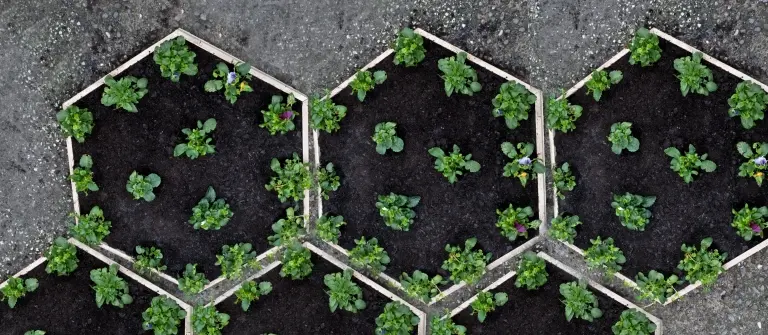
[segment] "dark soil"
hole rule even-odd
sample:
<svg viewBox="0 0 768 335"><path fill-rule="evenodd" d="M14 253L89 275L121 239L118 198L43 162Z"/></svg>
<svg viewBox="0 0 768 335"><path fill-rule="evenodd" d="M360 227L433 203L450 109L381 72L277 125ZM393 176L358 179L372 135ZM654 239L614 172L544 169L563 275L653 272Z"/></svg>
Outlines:
<svg viewBox="0 0 768 335"><path fill-rule="evenodd" d="M256 281L267 281L273 284L273 291L252 304L247 312L243 312L234 295L217 305L218 310L231 315L230 324L223 330L223 334L240 334L244 335L273 333L284 335L324 334L372 334L376 327L375 320L390 300L366 285L353 279L363 290L363 298L367 304L366 308L356 314L339 310L333 313L329 310L327 288L324 283L324 275L343 271L338 267L313 254L313 273L308 279L297 281L280 277L278 267Z"/></svg>
<svg viewBox="0 0 768 335"><path fill-rule="evenodd" d="M100 310L95 303L95 291L91 287L90 270L106 267L106 264L78 249L79 265L75 272L68 276L60 277L45 272L46 263L41 264L22 278L36 278L39 282L38 289L21 298L13 310L4 301L0 306L0 323L3 327L2 334L22 334L30 330L42 330L51 335L84 334L143 334L142 325L143 320L141 314L149 307L151 300L157 294L120 273L120 277L126 280L129 286L129 293L135 301L121 309L105 305Z"/></svg>
<svg viewBox="0 0 768 335"><path fill-rule="evenodd" d="M547 263L549 278L545 285L534 291L516 288L514 284L516 277L511 278L491 292L507 292L510 301L489 314L484 322L480 323L475 315L471 315L472 309L469 307L454 317L455 323L466 326L469 334L512 334L566 335L579 335L613 334L611 328L618 320L625 307L591 287L588 288L598 299L600 308L603 313L602 317L592 322L574 318L569 323L565 317L565 310L559 290L561 284L577 280L575 277Z"/></svg>
<svg viewBox="0 0 768 335"><path fill-rule="evenodd" d="M477 71L483 90L472 97L456 94L449 98L445 94L437 63L439 59L454 55L449 51L425 40L427 58L415 68L395 66L391 55L372 70L386 70L388 79L370 92L363 103L359 103L348 88L335 97L335 102L347 106L349 111L340 131L331 135L323 134L320 138L322 164L333 161L342 176L342 187L324 202L324 212L343 215L348 224L343 230L340 245L348 249L354 248L354 240L364 236L377 238L392 260L386 272L395 276L418 269L431 273L447 273L439 269L447 255L444 250L446 244L461 244L470 237L477 237L479 247L498 258L526 241L522 238L512 243L503 237L495 225L497 220L496 209L505 209L510 203L516 206L531 206L536 212L538 199L536 181L531 181L524 190L518 180L502 177L503 167L509 159L501 153L501 142L535 142L534 112L532 107L528 119L516 130L507 129L502 118L493 118L491 101L505 80L469 62ZM391 193L421 196L421 202L415 209L417 216L409 232L391 230L385 225L375 206L377 195ZM428 149L437 146L448 152L456 143L464 154L470 153L482 166L480 172L464 174L453 186L434 167L435 158L428 154ZM376 124L385 121L397 122L397 134L405 141L405 148L402 152L379 155L371 138Z"/></svg>
<svg viewBox="0 0 768 335"><path fill-rule="evenodd" d="M293 152L301 153L300 130L281 136L270 136L267 130L257 126L263 121L260 111L266 109L272 96L283 92L257 79L249 81L255 92L242 94L234 106L225 100L223 92L207 93L202 87L220 60L198 48L190 45L197 55L199 74L195 77L183 76L179 84L163 78L150 55L127 70L124 74L148 78L150 91L138 104L139 113L128 113L100 105L103 89L98 89L75 104L93 111L96 125L93 133L83 144L74 144L75 162L83 153L93 156L95 180L101 189L86 196L80 195L81 211L85 213L95 204L102 208L107 219L112 221L112 233L104 240L109 245L132 254L136 245L158 246L162 249L170 274L181 273L186 263L197 263L209 279L220 276L220 269L213 264L223 245L244 242L252 243L256 252L263 252L269 248L267 236L271 234L271 224L284 215L284 209L292 204L281 204L275 194L264 189L272 174L269 165L271 158L289 158ZM226 199L234 214L228 224L218 231L195 230L188 222L192 209L205 194L209 185L214 187L218 197ZM173 148L187 139L181 129L196 127L196 121L215 117L218 126L212 134L217 153L193 160L184 157L173 157ZM128 177L134 169L141 174L157 173L163 182L155 191L157 197L152 203L134 199L125 189Z"/></svg>
<svg viewBox="0 0 768 335"><path fill-rule="evenodd" d="M574 169L578 185L561 203L561 210L579 215L584 223L579 229L575 244L584 249L591 245L589 240L599 236L612 237L627 257L623 272L631 276L654 269L667 273L674 271L682 256L680 249L682 244L697 245L703 238L712 237L716 248L733 258L759 242L759 238L746 243L731 226L731 208L741 208L745 202L755 205L765 205L768 195L766 188L760 189L752 179L737 177L739 165L745 160L736 151L736 142L768 141L768 124L764 121L750 131L743 130L738 119L729 119L727 101L741 80L704 61L712 71L719 88L707 97L692 93L683 98L673 67L673 60L690 54L678 47L662 42L662 58L655 66L644 68L629 65L627 55L609 68L623 71L624 79L605 93L599 103L595 103L584 87L570 97L570 102L584 107L584 114L577 122L577 130L567 134L558 133L556 137L557 163L569 162ZM621 225L611 206L612 194L626 193L657 196L656 202L650 209L654 215L644 232L629 230ZM701 173L691 184L685 184L679 175L670 169L670 158L664 154L664 149L673 145L682 152L688 150L688 144L693 144L699 153L705 153L719 166L714 173ZM637 153L612 154L607 138L611 124L623 121L633 122L632 132L642 143Z"/></svg>

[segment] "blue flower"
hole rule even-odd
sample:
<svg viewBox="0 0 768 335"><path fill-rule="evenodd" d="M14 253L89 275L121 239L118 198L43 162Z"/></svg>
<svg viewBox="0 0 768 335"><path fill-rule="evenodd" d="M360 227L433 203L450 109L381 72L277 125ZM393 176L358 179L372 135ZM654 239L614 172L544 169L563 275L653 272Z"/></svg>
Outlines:
<svg viewBox="0 0 768 335"><path fill-rule="evenodd" d="M518 164L520 165L527 166L531 164L532 162L532 160L528 157L523 157L518 160Z"/></svg>
<svg viewBox="0 0 768 335"><path fill-rule="evenodd" d="M503 110L499 109L496 109L494 112L496 116L502 116L504 114Z"/></svg>
<svg viewBox="0 0 768 335"><path fill-rule="evenodd" d="M754 158L754 163L759 166L765 166L768 162L768 160L763 156L761 156L755 159Z"/></svg>
<svg viewBox="0 0 768 335"><path fill-rule="evenodd" d="M741 114L740 113L738 110L734 109L732 109L732 112L733 116L737 116Z"/></svg>
<svg viewBox="0 0 768 335"><path fill-rule="evenodd" d="M227 84L231 84L236 80L237 74L234 72L229 72L228 76L227 77Z"/></svg>

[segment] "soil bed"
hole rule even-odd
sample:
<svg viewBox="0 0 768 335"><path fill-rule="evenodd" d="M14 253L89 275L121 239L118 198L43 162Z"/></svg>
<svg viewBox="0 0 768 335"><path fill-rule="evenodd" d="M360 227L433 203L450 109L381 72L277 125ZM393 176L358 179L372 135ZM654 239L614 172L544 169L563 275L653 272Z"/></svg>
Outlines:
<svg viewBox="0 0 768 335"><path fill-rule="evenodd" d="M217 305L217 309L230 315L230 324L222 330L224 334L264 334L271 333L288 335L293 334L372 334L376 328L375 321L376 317L383 312L384 306L391 300L353 278L363 291L363 299L368 306L356 314L340 310L333 313L329 310L327 288L324 283L324 275L331 273L343 272L342 270L329 262L313 254L312 259L314 265L312 274L307 279L296 281L279 276L279 267L271 271L264 276L255 280L256 282L267 281L273 284L272 292L256 301L252 302L250 309L246 312L242 310L234 295Z"/></svg>
<svg viewBox="0 0 768 335"><path fill-rule="evenodd" d="M612 334L611 327L619 318L625 307L591 287L587 288L598 298L598 306L603 313L602 317L591 322L575 318L568 322L565 317L564 304L560 301L563 299L559 292L559 285L578 279L548 263L547 268L549 275L548 281L545 285L534 291L516 288L514 284L516 277L512 278L490 292L507 292L510 301L489 314L483 323L478 322L476 315L471 315L472 310L470 306L454 317L454 321L458 324L464 325L468 330L468 334L508 334L512 328L515 334L537 334L541 335L562 334L577 335Z"/></svg>
<svg viewBox="0 0 768 335"><path fill-rule="evenodd" d="M557 165L568 161L575 171L578 186L560 202L560 211L579 215L584 224L579 227L575 244L584 250L591 245L589 240L599 236L612 237L627 257L623 273L633 278L639 272L647 272L652 269L668 273L673 272L682 256L680 248L683 243L697 245L703 238L712 237L716 248L733 258L759 242L759 238L746 243L731 226L731 208L741 208L745 202L755 205L765 205L768 195L767 188L760 189L752 179L737 177L739 165L744 161L735 148L738 141L765 141L768 127L765 121L749 131L742 128L738 119L729 118L727 101L741 80L706 62L702 62L712 70L718 89L707 97L692 93L682 97L673 64L675 59L691 54L674 45L661 41L662 58L655 66L643 68L630 65L626 55L607 70L622 70L625 79L605 93L599 103L595 103L584 87L570 97L571 103L584 106L584 114L577 122L577 129L572 133L556 135ZM643 195L654 195L658 199L650 209L654 216L644 232L629 230L621 225L611 206L612 194L622 194L626 192ZM670 158L664 154L664 149L671 146L687 152L688 144L693 144L699 154L708 153L708 158L718 165L714 173L701 173L691 184L685 184L679 175L670 169ZM631 122L633 135L640 139L640 151L614 155L607 140L611 124L623 121Z"/></svg>
<svg viewBox="0 0 768 335"><path fill-rule="evenodd" d="M284 159L301 152L300 130L281 136L270 136L267 130L258 126L262 121L261 110L266 110L272 95L286 95L277 89L255 78L249 82L255 91L242 94L234 106L225 100L223 92L207 93L202 89L220 59L188 43L197 56L199 72L195 77L183 76L178 84L163 78L151 55L126 70L123 74L147 78L149 92L138 104L138 113L129 113L104 106L99 102L104 88L99 88L76 103L78 107L89 109L94 115L96 125L92 134L83 144L73 143L76 163L81 154L90 154L94 162L93 171L99 191L80 196L81 211L85 213L94 205L101 206L107 219L112 221L112 231L104 242L133 256L135 245L160 246L171 274L179 274L187 263L197 263L209 279L220 276L220 270L214 263L224 244L248 242L260 253L269 249L267 238L271 233L271 224L284 215L284 209L292 204L282 204L274 194L264 189L272 173L268 166L272 157ZM204 196L209 185L214 187L218 197L226 199L234 214L228 224L218 231L194 230L188 221L194 207ZM193 160L183 157L173 157L174 146L187 140L182 128L194 128L197 121L215 117L217 126L212 135L216 153ZM163 182L155 191L157 198L153 201L134 200L125 188L128 177L134 169L141 174L157 173ZM294 105L294 110L299 111L300 105ZM300 115L295 121L301 123Z"/></svg>
<svg viewBox="0 0 768 335"><path fill-rule="evenodd" d="M321 163L333 162L342 176L342 186L324 202L324 212L343 216L348 224L343 229L340 245L348 250L354 247L354 240L361 236L376 237L392 259L386 273L395 276L418 269L431 274L438 272L444 274L440 267L447 255L444 250L445 244L462 245L470 237L478 237L478 247L498 258L526 241L521 238L512 243L503 237L495 225L497 220L496 209L504 209L511 203L518 207L530 206L537 212L538 201L536 181L530 181L524 190L517 179L502 177L503 167L509 160L501 151L501 142L535 142L535 113L532 105L528 120L515 130L506 129L503 118L495 118L490 114L493 108L491 101L505 80L471 62L466 62L476 70L483 90L471 97L457 94L447 98L437 65L439 59L455 54L425 39L426 59L416 67L408 68L393 65L393 55L385 59L371 71L383 70L387 71L387 80L373 89L362 104L353 96L349 87L334 97L335 102L348 107L349 113L342 123L340 131L330 135L323 133L320 138ZM418 215L408 232L392 230L385 225L375 205L378 195L391 193L422 197L415 211ZM434 167L435 158L428 154L428 149L437 146L449 153L455 143L464 154L468 153L483 166L478 173L465 173L453 186ZM376 124L385 121L397 122L397 134L406 142L403 152L379 155L371 138Z"/></svg>
<svg viewBox="0 0 768 335"><path fill-rule="evenodd" d="M90 276L90 270L108 267L108 265L78 249L79 267L69 276L60 277L45 272L46 263L41 264L22 278L36 278L40 281L38 289L21 298L14 309L10 309L5 301L0 306L0 322L3 326L3 334L22 334L29 330L43 330L50 334L143 334L142 325L143 320L141 314L149 307L151 300L157 294L119 272L118 276L128 283L133 302L122 309L104 304L100 310L97 306Z"/></svg>

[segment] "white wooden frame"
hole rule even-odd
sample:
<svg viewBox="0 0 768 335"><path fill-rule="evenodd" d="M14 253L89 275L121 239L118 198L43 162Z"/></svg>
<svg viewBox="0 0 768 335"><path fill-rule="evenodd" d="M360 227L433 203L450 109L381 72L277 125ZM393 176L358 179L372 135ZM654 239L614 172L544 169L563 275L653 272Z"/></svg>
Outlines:
<svg viewBox="0 0 768 335"><path fill-rule="evenodd" d="M471 54L467 53L467 60L509 81L519 83L536 96L535 108L535 129L536 151L537 156L546 166L544 119L544 103L542 91L528 84L508 73L494 66ZM538 235L506 254L495 260L486 267L487 272L492 270L508 260L520 254L540 241L546 233L547 210L546 201L546 180L541 173L537 178L538 201L538 217L543 222L540 226ZM466 52L461 49L419 28L414 31L425 38L455 53ZM454 292L466 286L465 281L448 288L430 301L427 305L432 305ZM372 68L392 54L394 50L389 48L361 69L361 71ZM313 130L315 164L320 167L319 131ZM354 79L356 75L353 75L331 91L327 98L332 98L346 88ZM379 279L396 288L403 290L402 286L397 280L382 272L378 274ZM319 186L317 192L318 215L323 216L323 201ZM348 257L349 251L336 243L324 241L330 246Z"/></svg>
<svg viewBox="0 0 768 335"><path fill-rule="evenodd" d="M764 84L703 52L655 28L649 30L658 37L687 51L692 53L697 52L701 52L704 60L717 67L743 80L752 82L758 85L768 93L768 85ZM735 266L754 254L768 247L768 238L723 265L726 270ZM671 303L701 286L701 281L688 285L680 290L663 302L663 306ZM551 128L548 132L548 138L550 146L551 166L552 172L558 167L556 161L556 151L554 139L555 133ZM631 51L625 48L594 71L601 70L609 67ZM582 80L557 99L567 98L573 94L587 83L591 79L592 73ZM615 273L615 277L622 281L626 285L635 289L639 289L636 282L621 273ZM559 216L559 203L554 186L552 189L554 217ZM584 250L570 243L561 241L565 245L580 255L584 256Z"/></svg>
<svg viewBox="0 0 768 335"><path fill-rule="evenodd" d="M184 37L188 43L192 43L196 46L231 64L242 63L243 61L194 35L182 29L177 29L138 54L108 74L115 77L154 52L155 48L164 42L180 36ZM251 66L249 73L254 77L288 94L293 94L297 100L301 102L302 132L302 158L305 163L309 163L309 115L308 99L306 95L255 67ZM69 107L104 84L104 76L62 104L62 109ZM110 246L103 242L98 245L103 250L132 264L136 260L125 252ZM72 138L68 136L66 140L69 165L69 171L71 175L75 167ZM309 190L304 190L303 211L305 219L305 228L308 228L308 219L310 215L310 199ZM75 184L71 182L73 202L75 213L80 214L79 199ZM173 284L178 285L177 279L165 273L150 269L153 274ZM204 286L203 291L215 286L224 281L224 277L220 276ZM257 256L257 260L262 260L267 256L278 251L280 247L274 247ZM75 219L77 224L79 220Z"/></svg>

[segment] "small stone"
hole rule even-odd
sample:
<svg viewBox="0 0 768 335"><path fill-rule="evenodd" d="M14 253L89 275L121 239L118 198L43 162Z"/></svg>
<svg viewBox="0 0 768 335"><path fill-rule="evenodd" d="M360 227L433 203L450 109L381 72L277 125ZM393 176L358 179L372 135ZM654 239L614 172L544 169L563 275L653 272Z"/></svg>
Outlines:
<svg viewBox="0 0 768 335"><path fill-rule="evenodd" d="M200 15L200 19L204 21L208 18L207 17L205 13L204 13Z"/></svg>
<svg viewBox="0 0 768 335"><path fill-rule="evenodd" d="M516 18L512 20L513 25L514 24L518 24L519 23L519 19Z"/></svg>
<svg viewBox="0 0 768 335"><path fill-rule="evenodd" d="M119 14L118 12L114 12L112 16L114 17L112 18L118 18Z"/></svg>
<svg viewBox="0 0 768 335"><path fill-rule="evenodd" d="M107 13L103 13L101 17L103 18L101 19L105 19L109 16L108 15Z"/></svg>
<svg viewBox="0 0 768 335"><path fill-rule="evenodd" d="M749 24L754 24L755 21L754 18L749 18L751 19L748 19Z"/></svg>
<svg viewBox="0 0 768 335"><path fill-rule="evenodd" d="M519 32L525 32L525 27L521 27L517 30L519 30Z"/></svg>
<svg viewBox="0 0 768 335"><path fill-rule="evenodd" d="M761 27L757 27L753 30L756 32L760 32L761 31Z"/></svg>

